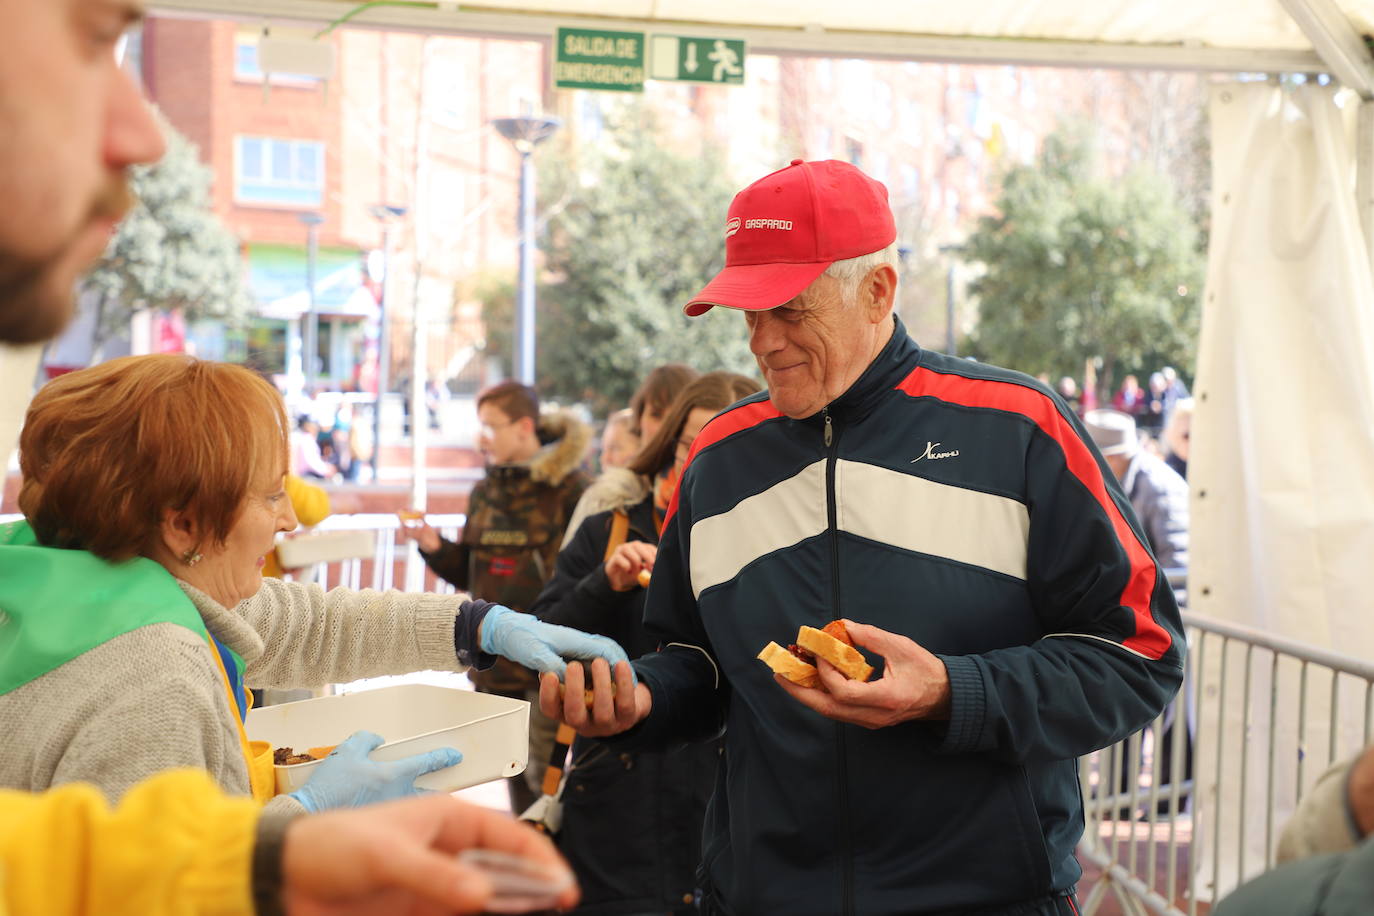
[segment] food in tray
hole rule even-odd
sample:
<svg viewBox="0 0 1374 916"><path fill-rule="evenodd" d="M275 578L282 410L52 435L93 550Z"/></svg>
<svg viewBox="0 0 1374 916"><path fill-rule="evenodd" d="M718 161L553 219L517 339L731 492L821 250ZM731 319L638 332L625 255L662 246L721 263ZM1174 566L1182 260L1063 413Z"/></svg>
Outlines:
<svg viewBox="0 0 1374 916"><path fill-rule="evenodd" d="M290 746L274 748L274 765L286 766L315 761L329 755L335 749L336 745L313 747L302 753L295 753L294 749Z"/></svg>

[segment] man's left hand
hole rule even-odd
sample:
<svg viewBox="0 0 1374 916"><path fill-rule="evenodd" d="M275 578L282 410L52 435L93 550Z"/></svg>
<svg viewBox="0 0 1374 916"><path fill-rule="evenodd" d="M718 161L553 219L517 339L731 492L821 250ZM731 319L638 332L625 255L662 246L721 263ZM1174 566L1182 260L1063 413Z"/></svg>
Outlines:
<svg viewBox="0 0 1374 916"><path fill-rule="evenodd" d="M846 630L856 645L884 658L884 675L876 681L861 682L847 678L822 658L816 660L822 686L815 688L802 687L778 675L773 675L778 684L801 703L830 718L870 728L880 728L916 719L949 719L950 689L948 674L943 662L923 647L907 637L867 625L846 621Z"/></svg>

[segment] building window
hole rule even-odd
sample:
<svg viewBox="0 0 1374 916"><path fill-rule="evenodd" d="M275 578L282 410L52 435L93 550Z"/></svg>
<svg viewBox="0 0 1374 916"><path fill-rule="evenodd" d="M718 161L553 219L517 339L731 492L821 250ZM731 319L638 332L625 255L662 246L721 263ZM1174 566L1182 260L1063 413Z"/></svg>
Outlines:
<svg viewBox="0 0 1374 916"><path fill-rule="evenodd" d="M235 195L238 203L309 207L319 207L324 201L324 144L319 142L241 136L236 138Z"/></svg>

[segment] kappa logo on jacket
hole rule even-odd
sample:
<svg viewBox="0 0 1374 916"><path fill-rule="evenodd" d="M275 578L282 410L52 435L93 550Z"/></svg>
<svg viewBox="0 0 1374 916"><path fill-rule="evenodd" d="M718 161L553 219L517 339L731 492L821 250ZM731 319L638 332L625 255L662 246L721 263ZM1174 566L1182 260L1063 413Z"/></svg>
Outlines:
<svg viewBox="0 0 1374 916"><path fill-rule="evenodd" d="M911 464L921 460L939 460L949 458L958 457L961 452L957 449L951 449L936 451L936 449L940 449L943 443L939 442L932 442L928 441L924 453L911 460Z"/></svg>

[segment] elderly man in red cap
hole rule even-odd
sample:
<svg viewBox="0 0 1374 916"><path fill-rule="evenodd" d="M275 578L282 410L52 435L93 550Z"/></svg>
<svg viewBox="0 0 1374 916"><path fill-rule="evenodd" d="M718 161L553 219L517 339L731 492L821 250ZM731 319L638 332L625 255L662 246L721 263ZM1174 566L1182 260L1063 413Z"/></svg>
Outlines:
<svg viewBox="0 0 1374 916"><path fill-rule="evenodd" d="M920 348L894 315L896 230L884 186L846 163L796 161L738 193L725 222L726 267L685 308L693 316L721 306L741 312L768 389L713 418L697 438L667 518L647 600L646 619L662 650L630 664L569 666L564 698L552 676L541 685L544 710L615 747L662 745L725 733L726 746L705 828L701 911L714 914L1072 914L1079 869L1073 853L1084 823L1075 758L1124 738L1156 717L1181 683L1184 650L1178 609L1117 483L1073 414L1054 393L1027 376ZM881 673L867 681L851 680L820 659L817 686L803 687L776 675L755 657L768 642L793 643L800 625L819 627L838 617Z"/></svg>

